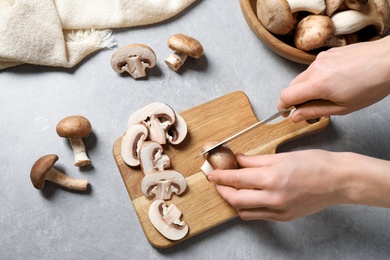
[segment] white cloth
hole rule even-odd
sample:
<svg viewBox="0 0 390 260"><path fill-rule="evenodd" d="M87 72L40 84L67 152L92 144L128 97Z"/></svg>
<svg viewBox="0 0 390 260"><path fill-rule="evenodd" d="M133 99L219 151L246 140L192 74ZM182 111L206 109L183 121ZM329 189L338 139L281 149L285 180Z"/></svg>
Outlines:
<svg viewBox="0 0 390 260"><path fill-rule="evenodd" d="M0 0L0 69L2 69L27 63L40 65L72 68L88 55L100 49L114 47L115 43L110 29L117 28L124 28L142 25L147 25L163 21L175 16L197 0Z"/></svg>

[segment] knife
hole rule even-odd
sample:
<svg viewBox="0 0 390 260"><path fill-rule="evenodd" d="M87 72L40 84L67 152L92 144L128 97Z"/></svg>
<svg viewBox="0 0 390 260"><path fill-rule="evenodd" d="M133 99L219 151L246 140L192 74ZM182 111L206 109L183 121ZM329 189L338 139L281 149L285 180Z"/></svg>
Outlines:
<svg viewBox="0 0 390 260"><path fill-rule="evenodd" d="M194 158L196 158L200 157L214 149L226 143L236 137L252 129L261 125L263 125L277 118L285 113L290 111L294 109L295 108L294 106L290 106L290 107L283 109L267 118L256 123L237 133L229 137L213 146L201 153Z"/></svg>

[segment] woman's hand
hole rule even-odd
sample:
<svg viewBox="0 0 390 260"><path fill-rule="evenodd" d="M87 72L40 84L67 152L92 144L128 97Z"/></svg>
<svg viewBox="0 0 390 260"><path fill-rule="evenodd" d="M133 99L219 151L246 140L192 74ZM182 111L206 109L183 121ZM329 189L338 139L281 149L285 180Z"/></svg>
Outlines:
<svg viewBox="0 0 390 260"><path fill-rule="evenodd" d="M390 162L352 153L338 153L319 150L308 150L286 153L253 156L237 155L237 159L242 168L237 170L216 170L208 175L209 180L215 183L217 190L223 198L237 210L241 218L246 220L255 219L287 221L312 214L334 205L341 204L362 204L375 206L390 207L390 198L387 193L390 186Z"/></svg>
<svg viewBox="0 0 390 260"><path fill-rule="evenodd" d="M334 115L343 115L368 106L386 97L390 92L390 36L377 41L360 43L331 49L327 51L319 53L315 61L303 72L294 79L287 88L282 91L280 97L278 104L278 110L294 105L299 105L291 118L295 122L327 116Z"/></svg>

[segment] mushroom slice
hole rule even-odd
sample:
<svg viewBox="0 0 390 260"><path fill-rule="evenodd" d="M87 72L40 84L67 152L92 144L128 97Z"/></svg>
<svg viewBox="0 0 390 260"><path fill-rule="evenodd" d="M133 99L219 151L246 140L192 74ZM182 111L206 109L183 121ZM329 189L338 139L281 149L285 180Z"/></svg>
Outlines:
<svg viewBox="0 0 390 260"><path fill-rule="evenodd" d="M171 199L172 193L176 193L178 195L182 194L186 189L186 181L183 175L177 171L171 170L166 170L162 171L155 172L145 175L141 183L141 190L145 195L149 197L155 195L157 200L167 200Z"/></svg>
<svg viewBox="0 0 390 260"><path fill-rule="evenodd" d="M170 161L169 157L165 154L163 154L163 150L162 145L158 143L153 141L148 141L143 144L140 150L139 155L139 159L141 167L142 170L145 175L158 171L162 171L166 168L170 168Z"/></svg>
<svg viewBox="0 0 390 260"><path fill-rule="evenodd" d="M146 126L141 124L136 124L128 128L122 137L121 144L121 154L122 158L125 162L127 164L131 166L136 166L140 165L139 155L141 147L143 143L148 136L148 130Z"/></svg>
<svg viewBox="0 0 390 260"><path fill-rule="evenodd" d="M114 70L119 73L126 71L135 79L146 76L145 68L151 68L155 66L156 62L156 56L153 50L149 46L142 44L132 44L120 48L113 53L111 60L111 65Z"/></svg>
<svg viewBox="0 0 390 260"><path fill-rule="evenodd" d="M232 150L225 144L215 148L204 155L205 159L206 159L204 163L201 167L201 171L207 176L211 171L218 169L224 170L225 169L238 169L238 163L234 154ZM208 143L202 147L202 152L207 150L208 148L212 147L219 142L214 141Z"/></svg>
<svg viewBox="0 0 390 260"><path fill-rule="evenodd" d="M176 117L176 119L173 125L170 127L169 128L166 134L167 134L167 137L166 137L171 144L175 145L181 143L185 138L187 134L187 125L185 120L179 114L175 113Z"/></svg>
<svg viewBox="0 0 390 260"><path fill-rule="evenodd" d="M176 116L174 110L166 104L159 102L153 102L138 110L132 114L128 120L127 127L136 124L144 124L149 130L149 136L150 140L155 141L161 144L166 144L166 133L170 125L172 125L175 121Z"/></svg>
<svg viewBox="0 0 390 260"><path fill-rule="evenodd" d="M149 218L152 224L162 235L168 239L173 240L179 240L186 236L188 232L189 228L185 222L180 219L182 215L181 211L175 206L177 205L171 204L169 207L164 200L155 200L151 205L149 209Z"/></svg>

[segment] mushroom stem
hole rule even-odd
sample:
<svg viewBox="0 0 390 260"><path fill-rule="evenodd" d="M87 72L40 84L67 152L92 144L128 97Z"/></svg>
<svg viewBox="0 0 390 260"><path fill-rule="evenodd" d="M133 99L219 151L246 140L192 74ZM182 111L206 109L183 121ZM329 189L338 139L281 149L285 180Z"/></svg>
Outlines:
<svg viewBox="0 0 390 260"><path fill-rule="evenodd" d="M125 60L127 64L125 69L132 77L136 79L141 77L145 77L146 76L146 72L145 69L147 68L149 64L144 62L143 61L140 56L130 56L132 57L127 57Z"/></svg>
<svg viewBox="0 0 390 260"><path fill-rule="evenodd" d="M84 166L91 164L91 161L88 156L86 152L86 149L84 144L82 138L69 138L70 143L72 147L75 159L75 166L81 167Z"/></svg>
<svg viewBox="0 0 390 260"><path fill-rule="evenodd" d="M291 13L295 13L299 11L307 11L311 13L318 14L324 11L326 7L325 5L325 1L323 0L308 1L306 0L287 0L291 10Z"/></svg>
<svg viewBox="0 0 390 260"><path fill-rule="evenodd" d="M183 65L189 55L182 53L174 52L166 58L165 62L169 67L170 68L175 71L178 71L181 66Z"/></svg>
<svg viewBox="0 0 390 260"><path fill-rule="evenodd" d="M69 188L67 189L78 190L83 191L87 189L88 181L86 180L80 180L66 175L59 171L53 167L49 170L49 171L45 179L64 187Z"/></svg>

